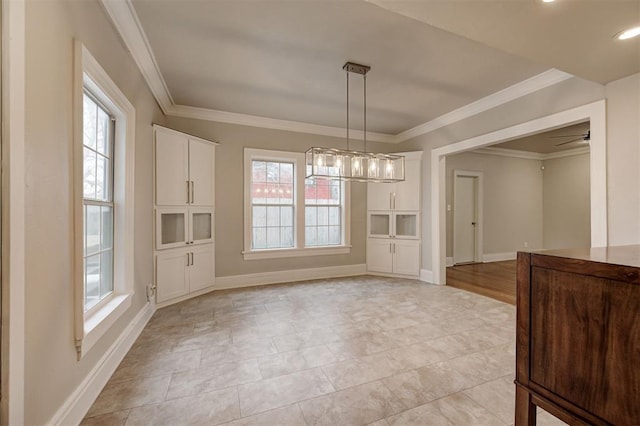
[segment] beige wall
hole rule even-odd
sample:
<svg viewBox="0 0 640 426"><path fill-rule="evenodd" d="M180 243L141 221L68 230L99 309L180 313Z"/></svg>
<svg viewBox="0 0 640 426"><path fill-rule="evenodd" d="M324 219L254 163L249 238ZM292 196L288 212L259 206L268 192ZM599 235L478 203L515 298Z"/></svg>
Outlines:
<svg viewBox="0 0 640 426"><path fill-rule="evenodd" d="M25 423L31 425L46 424L69 396L87 376L117 337L146 303L145 286L152 282L152 166L152 122L163 122L163 117L138 69L97 1L49 1L26 1L26 212ZM77 360L74 342L72 261L73 226L72 205L72 89L73 43L74 37L83 42L136 108L135 173L135 234L130 236L135 244L135 294L131 308L114 326L81 360Z"/></svg>
<svg viewBox="0 0 640 426"><path fill-rule="evenodd" d="M452 210L446 213L447 229L447 257L453 256L453 178L454 170L477 171L483 173L483 223L481 224L483 233L483 255L514 252L523 248L526 241L531 249L542 248L543 220L542 195L542 180L541 161L483 154L468 152L447 157L446 166L446 203L452 206Z"/></svg>
<svg viewBox="0 0 640 426"><path fill-rule="evenodd" d="M636 244L640 243L640 73L611 83L606 86L607 108L607 155L608 171L607 175L608 199L608 213L609 245L615 245Z"/></svg>
<svg viewBox="0 0 640 426"><path fill-rule="evenodd" d="M591 239L590 214L590 157L587 153L578 155L547 160L544 161L543 182L543 247L547 249L581 247L589 247Z"/></svg>
<svg viewBox="0 0 640 426"><path fill-rule="evenodd" d="M423 158L423 177L422 242L422 269L432 271L431 258L431 149L457 142L522 123L593 102L605 98L604 86L578 78L572 78L565 81L533 93L471 117L410 140L399 145L397 151L425 150L425 154Z"/></svg>
<svg viewBox="0 0 640 426"><path fill-rule="evenodd" d="M243 151L244 147L302 152L313 146L346 148L345 139L330 137L236 125L173 117L167 117L167 125L172 128L221 143L216 149L216 212L215 221L216 243L216 276L220 277L263 272L358 264L366 264L366 183L351 183L351 239L352 249L350 255L332 255L262 260L244 260L242 255L244 230L243 225ZM390 150L394 145L367 143L367 150ZM355 148L361 149L361 143L355 143Z"/></svg>

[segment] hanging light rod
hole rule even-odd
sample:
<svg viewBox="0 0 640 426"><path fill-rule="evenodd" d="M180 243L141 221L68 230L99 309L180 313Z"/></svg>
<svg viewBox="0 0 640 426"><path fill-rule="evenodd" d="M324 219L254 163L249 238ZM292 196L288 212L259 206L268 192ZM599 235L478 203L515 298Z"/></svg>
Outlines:
<svg viewBox="0 0 640 426"><path fill-rule="evenodd" d="M347 73L346 96L347 104L346 125L346 150L331 148L313 147L305 152L306 174L307 179L313 177L362 182L382 182L391 183L405 180L405 157L400 155L377 153L368 153L366 149L367 100L366 95L366 74L371 70L370 66L347 61L342 68ZM364 87L363 115L364 119L363 135L364 151L359 151L350 150L349 143L349 73L362 75Z"/></svg>

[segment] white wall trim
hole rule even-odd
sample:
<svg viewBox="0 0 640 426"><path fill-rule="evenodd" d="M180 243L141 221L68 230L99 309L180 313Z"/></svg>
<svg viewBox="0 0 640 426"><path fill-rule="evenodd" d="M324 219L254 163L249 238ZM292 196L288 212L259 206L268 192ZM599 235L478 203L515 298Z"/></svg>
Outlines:
<svg viewBox="0 0 640 426"><path fill-rule="evenodd" d="M607 214L607 170L606 141L606 99L595 102L540 118L431 150L431 202L432 236L431 245L432 267L435 283L444 284L446 280L445 264L446 254L446 224L445 177L446 156L479 148L545 131L583 122L589 120L591 131L590 155L591 217L591 243L593 247L606 246L608 241Z"/></svg>
<svg viewBox="0 0 640 426"><path fill-rule="evenodd" d="M507 157L542 161L584 154L590 152L590 147L587 146L550 153L545 153L547 154L533 152L510 149L490 147L482 148L473 151L474 153Z"/></svg>
<svg viewBox="0 0 640 426"><path fill-rule="evenodd" d="M9 1L3 0L1 4L2 12L2 50L1 70L2 86L2 216L2 349L2 399L0 413L0 423L12 425L24 424L25 396L24 388L25 374L25 255L26 251L25 228L25 192L26 185L25 144L25 80L26 30L25 17L26 1L22 0Z"/></svg>
<svg viewBox="0 0 640 426"><path fill-rule="evenodd" d="M449 267L454 266L454 262L453 257L446 257L446 267Z"/></svg>
<svg viewBox="0 0 640 426"><path fill-rule="evenodd" d="M101 0L104 7L124 41L164 113L168 115L226 123L336 137L345 137L345 128L325 126L308 123L289 121L203 108L199 108L175 104L172 98L131 0ZM399 143L477 114L573 77L572 75L555 69L550 69L544 72L417 126L395 135L367 132L368 140L389 143ZM354 139L362 139L362 132L354 130L351 134Z"/></svg>
<svg viewBox="0 0 640 426"><path fill-rule="evenodd" d="M132 346L152 316L155 310L149 301L138 313L77 388L73 391L47 424L62 425L79 424L82 420L118 366Z"/></svg>
<svg viewBox="0 0 640 426"><path fill-rule="evenodd" d="M515 260L517 256L517 252L513 251L515 252L492 253L483 255L483 259L482 260L484 263L504 261L511 260Z"/></svg>
<svg viewBox="0 0 640 426"><path fill-rule="evenodd" d="M432 271L423 269L421 269L420 272L420 278L419 276L420 281L426 282L429 283L433 283L433 275Z"/></svg>
<svg viewBox="0 0 640 426"><path fill-rule="evenodd" d="M367 274L366 264L356 264L352 265L348 265L314 268L279 271L238 275L230 276L216 277L215 290L230 289L272 284L293 282L309 280L353 276L362 275Z"/></svg>
<svg viewBox="0 0 640 426"><path fill-rule="evenodd" d="M397 142L403 142L412 138L425 134L475 115L529 94L561 82L573 77L572 75L556 69L549 69L549 70L522 81L441 116L413 128L397 134Z"/></svg>
<svg viewBox="0 0 640 426"><path fill-rule="evenodd" d="M113 0L102 0L102 4L120 34L158 103L166 115L174 104L173 100L159 68L148 40L136 13L133 5L130 0L123 1Z"/></svg>

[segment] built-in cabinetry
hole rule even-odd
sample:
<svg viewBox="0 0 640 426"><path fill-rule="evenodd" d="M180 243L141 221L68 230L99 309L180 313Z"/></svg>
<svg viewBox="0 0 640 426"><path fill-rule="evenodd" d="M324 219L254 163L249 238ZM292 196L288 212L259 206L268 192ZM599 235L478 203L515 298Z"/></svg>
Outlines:
<svg viewBox="0 0 640 426"><path fill-rule="evenodd" d="M215 155L215 143L191 136L180 132L154 125L154 192L155 218L155 270L156 302L160 304L180 300L193 293L212 287L215 281L214 245Z"/></svg>
<svg viewBox="0 0 640 426"><path fill-rule="evenodd" d="M421 158L422 152L401 153L405 158L405 181L396 183L369 183L367 191L368 208L367 219L367 268L369 272L418 277L420 273L420 254Z"/></svg>

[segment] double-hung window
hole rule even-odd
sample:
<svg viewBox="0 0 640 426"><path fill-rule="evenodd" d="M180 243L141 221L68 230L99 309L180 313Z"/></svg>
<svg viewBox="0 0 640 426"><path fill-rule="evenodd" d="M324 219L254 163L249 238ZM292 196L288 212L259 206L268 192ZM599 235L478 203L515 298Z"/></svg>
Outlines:
<svg viewBox="0 0 640 426"><path fill-rule="evenodd" d="M112 114L96 100L92 94L85 90L83 96L83 227L84 251L83 255L84 277L84 311L88 310L113 293L113 217L114 213L113 192L113 141L115 120Z"/></svg>
<svg viewBox="0 0 640 426"><path fill-rule="evenodd" d="M319 178L305 178L305 161L303 153L250 149L246 148L245 153L245 224L244 259L255 259L348 253L350 249L348 194L348 187L344 182Z"/></svg>
<svg viewBox="0 0 640 426"><path fill-rule="evenodd" d="M86 354L131 306L134 292L133 255L134 219L134 198L135 110L131 103L87 49L76 40L74 64L74 294L75 344L79 358Z"/></svg>

